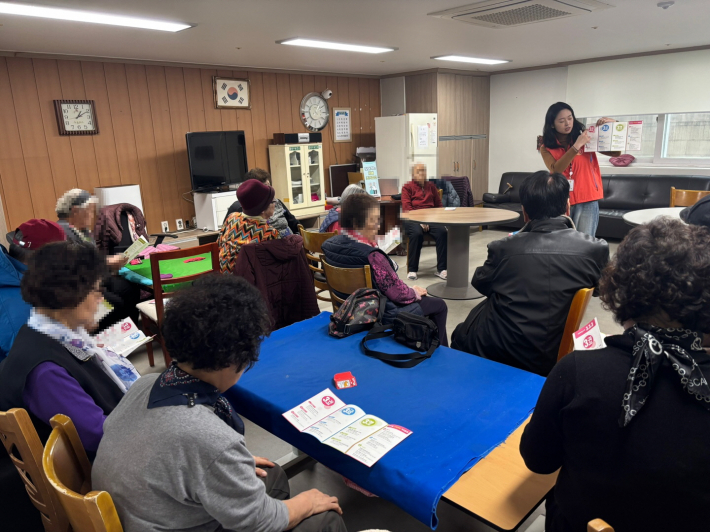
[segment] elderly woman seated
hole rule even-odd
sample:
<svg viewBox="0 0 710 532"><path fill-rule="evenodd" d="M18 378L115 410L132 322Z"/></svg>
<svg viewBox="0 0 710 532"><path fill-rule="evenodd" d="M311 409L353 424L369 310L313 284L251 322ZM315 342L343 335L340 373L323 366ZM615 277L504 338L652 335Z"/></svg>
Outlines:
<svg viewBox="0 0 710 532"><path fill-rule="evenodd" d="M446 303L441 299L428 297L425 289L417 286L409 287L396 275L397 265L382 251L377 248L376 237L380 224L380 203L372 196L365 194L353 194L342 203L340 217L341 233L325 241L322 246L326 261L333 266L343 268L354 268L370 265L372 274L372 285L383 293L388 299L384 323L390 323L400 311L404 311L427 316L435 322L439 331L440 345L449 346L446 331L446 322L448 310Z"/></svg>
<svg viewBox="0 0 710 532"><path fill-rule="evenodd" d="M230 275L211 275L202 277L173 297L165 313L163 331L167 347L175 362L164 373L144 376L132 388L106 422L106 432L92 470L93 489L109 491L115 502L125 532L191 531L280 532L286 530L297 532L345 532L337 499L313 489L289 499L289 485L284 471L266 459L252 456L245 443L243 422L222 393L236 384L246 370L257 362L261 343L270 326L267 308L257 289L242 278Z"/></svg>
<svg viewBox="0 0 710 532"><path fill-rule="evenodd" d="M701 346L704 333L710 332L710 232L705 228L688 226L677 220L660 218L631 230L601 277L600 292L602 300L626 330L623 334L606 338L606 348L588 352L575 352L562 359L549 374L531 420L524 432L519 449L528 467L536 473L549 474L561 468L553 494L547 498L546 531L584 531L589 520L601 517L618 531L708 530L710 459L706 446L710 438L710 356Z"/></svg>
<svg viewBox="0 0 710 532"><path fill-rule="evenodd" d="M319 228L319 233L340 231L340 225L339 218L342 206L339 206L329 210ZM340 205L351 195L356 194L366 194L366 191L358 185L352 184L347 186L340 196Z"/></svg>

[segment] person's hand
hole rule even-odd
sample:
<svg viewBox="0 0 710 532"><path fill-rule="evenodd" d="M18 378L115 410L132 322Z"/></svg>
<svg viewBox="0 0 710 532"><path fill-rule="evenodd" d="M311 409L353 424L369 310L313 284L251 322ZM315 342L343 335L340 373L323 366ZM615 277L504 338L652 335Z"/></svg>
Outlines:
<svg viewBox="0 0 710 532"><path fill-rule="evenodd" d="M109 256L106 259L108 266L113 269L118 269L124 266L128 261L128 257L121 253Z"/></svg>
<svg viewBox="0 0 710 532"><path fill-rule="evenodd" d="M586 144L591 140L591 137L589 133L585 130L586 131L582 131L574 145L575 149L578 151Z"/></svg>
<svg viewBox="0 0 710 532"><path fill-rule="evenodd" d="M257 476L263 478L267 476L267 472L262 467L270 468L274 468L275 464L267 459L266 458L254 456L255 463L256 467L255 470Z"/></svg>
<svg viewBox="0 0 710 532"><path fill-rule="evenodd" d="M420 224L424 232L429 232L429 225L427 224Z"/></svg>
<svg viewBox="0 0 710 532"><path fill-rule="evenodd" d="M599 119L596 124L598 126L600 126L606 123L616 122L616 120L611 118L603 117Z"/></svg>
<svg viewBox="0 0 710 532"><path fill-rule="evenodd" d="M421 287L417 286L413 286L412 288L419 297L423 297L427 295L427 290Z"/></svg>
<svg viewBox="0 0 710 532"><path fill-rule="evenodd" d="M308 498L311 503L311 515L315 515L332 510L341 515L344 513L339 505L337 497L327 495L316 489L312 489L304 493Z"/></svg>

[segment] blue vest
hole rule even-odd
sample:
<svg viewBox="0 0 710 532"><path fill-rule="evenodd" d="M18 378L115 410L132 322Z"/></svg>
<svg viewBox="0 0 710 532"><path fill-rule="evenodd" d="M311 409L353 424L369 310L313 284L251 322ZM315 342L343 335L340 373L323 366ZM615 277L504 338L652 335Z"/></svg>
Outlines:
<svg viewBox="0 0 710 532"><path fill-rule="evenodd" d="M337 235L323 242L322 249L329 265L341 268L359 268L370 264L368 258L371 253L379 253L386 257L393 269L397 271L397 265L381 250L357 241L346 235ZM399 312L404 311L423 316L420 305L416 302L406 305L400 305L388 300L386 306L383 324L389 324ZM371 282L373 287L379 290L373 274L371 272ZM337 294L344 299L346 294Z"/></svg>

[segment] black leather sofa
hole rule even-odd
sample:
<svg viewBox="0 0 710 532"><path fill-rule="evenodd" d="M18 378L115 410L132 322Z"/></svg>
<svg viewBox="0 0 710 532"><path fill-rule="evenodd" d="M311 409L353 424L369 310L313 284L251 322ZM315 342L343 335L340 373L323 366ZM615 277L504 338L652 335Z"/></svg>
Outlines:
<svg viewBox="0 0 710 532"><path fill-rule="evenodd" d="M710 176L694 176L620 175L602 175L604 199L600 201L600 218L596 237L622 239L633 228L623 221L623 214L634 210L666 207L670 206L670 189L710 190ZM484 208L502 208L521 213L521 218L505 226L519 230L523 225L521 204L518 192L522 181L533 172L509 172L502 174L498 194L489 193L483 194Z"/></svg>

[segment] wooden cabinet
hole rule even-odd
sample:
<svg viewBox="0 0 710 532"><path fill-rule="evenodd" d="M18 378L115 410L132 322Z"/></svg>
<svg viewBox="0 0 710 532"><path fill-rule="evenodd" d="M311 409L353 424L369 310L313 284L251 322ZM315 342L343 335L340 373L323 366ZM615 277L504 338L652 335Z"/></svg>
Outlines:
<svg viewBox="0 0 710 532"><path fill-rule="evenodd" d="M295 215L314 214L323 211L325 207L325 182L324 177L323 150L321 142L312 144L288 145L269 145L269 152L272 183L276 193L276 197L282 200L289 210Z"/></svg>

